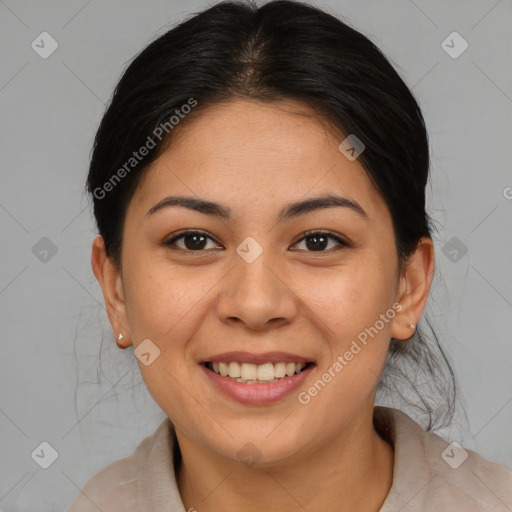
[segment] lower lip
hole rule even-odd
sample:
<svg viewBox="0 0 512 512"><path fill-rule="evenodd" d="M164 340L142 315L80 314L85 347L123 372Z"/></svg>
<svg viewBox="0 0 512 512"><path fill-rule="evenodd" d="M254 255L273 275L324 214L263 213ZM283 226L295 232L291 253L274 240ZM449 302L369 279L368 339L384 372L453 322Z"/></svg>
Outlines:
<svg viewBox="0 0 512 512"><path fill-rule="evenodd" d="M210 381L222 392L229 397L244 404L257 405L263 405L275 402L289 395L303 384L315 366L313 365L305 369L300 373L290 377L286 377L276 382L265 384L250 384L242 383L228 377L224 377L208 369L205 365L201 364L200 366Z"/></svg>

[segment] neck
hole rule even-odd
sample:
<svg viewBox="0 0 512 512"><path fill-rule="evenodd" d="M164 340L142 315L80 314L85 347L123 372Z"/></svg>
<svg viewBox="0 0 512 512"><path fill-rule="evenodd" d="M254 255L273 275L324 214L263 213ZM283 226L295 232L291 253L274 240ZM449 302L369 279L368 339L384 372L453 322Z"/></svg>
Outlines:
<svg viewBox="0 0 512 512"><path fill-rule="evenodd" d="M265 510L294 511L301 507L311 512L379 511L391 487L393 472L393 449L373 428L373 404L355 418L349 426L307 456L263 468L243 466L198 446L180 430L176 432L182 455L182 461L177 474L178 487L186 510L195 509L205 512L223 510L227 512L242 510L249 512Z"/></svg>

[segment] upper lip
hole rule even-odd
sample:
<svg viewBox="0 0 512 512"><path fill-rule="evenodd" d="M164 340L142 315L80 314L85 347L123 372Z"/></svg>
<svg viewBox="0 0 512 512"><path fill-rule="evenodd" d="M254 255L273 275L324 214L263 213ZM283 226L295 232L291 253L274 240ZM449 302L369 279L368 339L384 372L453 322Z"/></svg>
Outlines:
<svg viewBox="0 0 512 512"><path fill-rule="evenodd" d="M314 360L290 353L274 351L275 352L256 353L252 353L244 351L232 351L210 356L201 361L202 364L208 362L223 362L227 363L232 362L246 363L260 365L267 363L276 363L280 362L291 363L308 363Z"/></svg>

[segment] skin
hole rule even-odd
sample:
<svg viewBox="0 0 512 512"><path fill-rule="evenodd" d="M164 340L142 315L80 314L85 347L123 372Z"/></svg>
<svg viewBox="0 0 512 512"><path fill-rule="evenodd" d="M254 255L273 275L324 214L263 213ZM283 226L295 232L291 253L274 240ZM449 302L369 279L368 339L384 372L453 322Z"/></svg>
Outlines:
<svg viewBox="0 0 512 512"><path fill-rule="evenodd" d="M108 258L101 235L93 242L92 265L103 292L113 331L124 335L121 346L136 346L148 338L162 351L149 367L138 362L143 379L154 399L174 423L183 459L176 478L185 508L206 511L264 510L378 511L392 486L393 449L373 428L372 417L377 381L382 372L391 337L408 340L425 306L434 269L434 250L431 238L423 238L400 276L390 212L357 160L349 161L337 148L345 136L336 132L304 104L290 101L269 104L238 100L213 106L181 127L171 144L144 175L128 207L124 228L120 270ZM374 323L397 302L403 307L307 406L298 402L296 393L267 406L243 405L219 393L205 377L198 363L209 356L234 349L258 353L279 350L304 356L317 364L302 389L310 387L349 347L358 334ZM277 214L286 204L330 193L356 200L366 213L366 218L346 207L324 208L278 223ZM146 212L164 198L173 195L200 197L230 207L232 218L227 220L179 207L166 207L149 216ZM202 251L187 250L182 238L173 252L164 242L184 229L199 229L212 237ZM327 248L318 250L302 238L308 230L327 230L351 242L348 248L331 239ZM254 238L264 251L253 263L246 263L235 250L248 235ZM236 453L249 441L261 452L261 459L252 468L241 464Z"/></svg>

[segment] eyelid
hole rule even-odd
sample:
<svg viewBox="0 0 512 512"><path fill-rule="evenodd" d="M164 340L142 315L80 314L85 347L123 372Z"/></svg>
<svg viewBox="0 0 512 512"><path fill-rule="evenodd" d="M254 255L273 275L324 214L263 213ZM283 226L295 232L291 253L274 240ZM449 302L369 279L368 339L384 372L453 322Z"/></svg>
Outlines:
<svg viewBox="0 0 512 512"><path fill-rule="evenodd" d="M171 248L172 245L176 243L176 241L188 235L195 235L193 234L201 235L219 245L222 246L218 241L207 232L205 231L194 229L187 229L174 234L171 238L164 241L162 244L171 250L189 253L193 253L198 254L210 252L212 250L198 250L196 251L179 248ZM323 235L336 241L341 247L351 247L351 242L344 237L328 230L317 229L315 230L309 230L302 234L300 238L293 243L292 247L303 241L308 237L314 235ZM304 251L313 254L329 254L334 250L332 249L325 251Z"/></svg>
<svg viewBox="0 0 512 512"><path fill-rule="evenodd" d="M317 229L315 230L310 230L301 235L301 238L296 241L293 245L296 245L301 242L308 237L314 235L323 235L329 238L336 240L341 246L346 247L351 247L351 242L344 237L328 230ZM305 251L314 254L324 254L332 252L332 249L325 251Z"/></svg>
<svg viewBox="0 0 512 512"><path fill-rule="evenodd" d="M185 229L175 234L170 238L164 240L163 245L169 248L173 250L184 252L193 253L198 253L207 252L207 250L200 250L196 251L188 250L180 248L172 249L170 246L174 244L178 240L188 235L201 235L210 240L214 242L218 245L222 245L213 237L205 231L194 229Z"/></svg>

